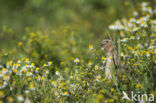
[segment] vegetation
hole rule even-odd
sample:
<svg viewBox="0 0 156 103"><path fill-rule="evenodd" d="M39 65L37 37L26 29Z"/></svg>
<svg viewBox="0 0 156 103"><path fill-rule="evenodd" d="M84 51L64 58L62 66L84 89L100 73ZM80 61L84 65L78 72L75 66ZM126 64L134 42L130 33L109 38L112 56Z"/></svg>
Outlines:
<svg viewBox="0 0 156 103"><path fill-rule="evenodd" d="M18 102L33 103L99 103L134 103L137 101L131 101L122 99L124 90L130 97L131 92L143 94L151 94L156 96L156 82L155 78L156 68L155 64L156 62L156 13L155 0L132 0L65 0L16 0L12 1L6 0L0 0L0 14L1 12L0 21L1 19L0 26L0 103L14 103ZM110 81L105 78L106 55L99 45L100 41L106 38L111 39L118 48L120 58L120 62L124 65L125 72L122 72L120 67L119 69L118 82L117 86L114 79Z"/></svg>

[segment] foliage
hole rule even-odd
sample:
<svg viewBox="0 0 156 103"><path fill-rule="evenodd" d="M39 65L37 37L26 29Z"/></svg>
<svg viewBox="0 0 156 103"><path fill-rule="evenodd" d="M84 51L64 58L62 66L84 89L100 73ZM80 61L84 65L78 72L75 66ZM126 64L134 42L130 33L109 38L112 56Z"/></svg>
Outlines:
<svg viewBox="0 0 156 103"><path fill-rule="evenodd" d="M22 4L14 2L10 8L5 8L5 11L9 11L16 5L22 5L21 12L25 12L26 14L22 13L21 17L13 19L13 24L6 25L10 23L10 17L6 18L0 17L0 19L4 20L0 25L3 25L0 34L0 77L0 102L22 102L29 103L29 101L34 102L49 103L47 102L60 103L104 103L126 103L131 101L121 99L123 95L122 92L125 91L130 95L131 91L151 94L155 95L156 85L155 77L156 69L155 62L156 64L156 48L155 44L156 40L156 9L152 8L155 1L147 2L142 2L134 0L136 2L129 1L127 0L126 2L113 0L114 2L103 0L104 1L96 0L74 0L70 6L71 1L55 0L52 1L48 0L39 0L38 2L34 0L25 0ZM124 72L121 67L118 70L118 82L117 86L114 79L110 81L104 77L106 60L106 56L102 49L99 47L99 43L104 37L108 37L114 41L114 45L118 45L118 49L120 57L120 61L124 66ZM19 8L14 8L13 13L7 15L18 16L20 15L16 12ZM118 19L112 24L108 26L114 19ZM26 15L30 16L27 20L25 16ZM2 3L6 4L7 0ZM47 5L46 9L44 5ZM116 3L120 5L115 5Z"/></svg>

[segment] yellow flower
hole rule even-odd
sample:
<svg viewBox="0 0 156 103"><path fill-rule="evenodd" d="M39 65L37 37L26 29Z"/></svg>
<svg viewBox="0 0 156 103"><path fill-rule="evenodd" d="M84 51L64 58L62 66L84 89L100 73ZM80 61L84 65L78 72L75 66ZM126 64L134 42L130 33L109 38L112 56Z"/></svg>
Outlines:
<svg viewBox="0 0 156 103"><path fill-rule="evenodd" d="M56 86L57 84L57 82L56 81L52 81L52 85Z"/></svg>
<svg viewBox="0 0 156 103"><path fill-rule="evenodd" d="M88 65L91 66L92 64L91 60L90 62L89 60Z"/></svg>
<svg viewBox="0 0 156 103"><path fill-rule="evenodd" d="M5 75L3 76L4 80L7 80L9 78L7 77L9 76Z"/></svg>
<svg viewBox="0 0 156 103"><path fill-rule="evenodd" d="M31 63L32 66L35 66L35 63Z"/></svg>
<svg viewBox="0 0 156 103"><path fill-rule="evenodd" d="M42 80L46 79L42 76L41 79Z"/></svg>
<svg viewBox="0 0 156 103"><path fill-rule="evenodd" d="M89 45L89 50L93 50L93 46L91 45Z"/></svg>
<svg viewBox="0 0 156 103"><path fill-rule="evenodd" d="M11 97L9 97L7 98L9 102L13 102L14 99Z"/></svg>
<svg viewBox="0 0 156 103"><path fill-rule="evenodd" d="M35 90L34 84L31 82L29 86L30 89Z"/></svg>
<svg viewBox="0 0 156 103"><path fill-rule="evenodd" d="M23 43L22 42L18 42L18 47L22 47L23 45Z"/></svg>
<svg viewBox="0 0 156 103"><path fill-rule="evenodd" d="M49 61L48 64L51 65L52 65L52 61Z"/></svg>
<svg viewBox="0 0 156 103"><path fill-rule="evenodd" d="M42 66L47 66L47 64L45 64Z"/></svg>
<svg viewBox="0 0 156 103"><path fill-rule="evenodd" d="M5 70L6 72L6 68L2 68L3 73Z"/></svg>
<svg viewBox="0 0 156 103"><path fill-rule="evenodd" d="M33 38L37 35L35 33L31 32L30 34L30 38Z"/></svg>
<svg viewBox="0 0 156 103"><path fill-rule="evenodd" d="M78 64L80 61L77 57L74 61L74 63Z"/></svg>
<svg viewBox="0 0 156 103"><path fill-rule="evenodd" d="M60 65L62 66L66 63L63 62L61 62Z"/></svg>
<svg viewBox="0 0 156 103"><path fill-rule="evenodd" d="M136 88L141 88L142 86L142 84L138 83L136 86Z"/></svg>
<svg viewBox="0 0 156 103"><path fill-rule="evenodd" d="M150 35L152 36L150 37L155 37L156 35L156 33L154 33Z"/></svg>
<svg viewBox="0 0 156 103"><path fill-rule="evenodd" d="M98 65L95 65L94 69L97 70L98 70L99 66L98 68Z"/></svg>
<svg viewBox="0 0 156 103"><path fill-rule="evenodd" d="M114 88L109 89L112 91L110 92L114 92Z"/></svg>
<svg viewBox="0 0 156 103"><path fill-rule="evenodd" d="M39 67L36 67L36 71L40 70L39 69Z"/></svg>
<svg viewBox="0 0 156 103"><path fill-rule="evenodd" d="M7 26L5 24L2 28L4 32L7 30Z"/></svg>
<svg viewBox="0 0 156 103"><path fill-rule="evenodd" d="M105 91L106 90L102 89L98 92L101 93L105 93Z"/></svg>
<svg viewBox="0 0 156 103"><path fill-rule="evenodd" d="M0 97L3 97L4 95L3 91L0 91Z"/></svg>
<svg viewBox="0 0 156 103"><path fill-rule="evenodd" d="M134 36L130 36L130 39L134 39Z"/></svg>
<svg viewBox="0 0 156 103"><path fill-rule="evenodd" d="M68 95L68 92L66 91L65 90L64 95Z"/></svg>
<svg viewBox="0 0 156 103"><path fill-rule="evenodd" d="M56 91L55 94L56 97L59 96L59 95Z"/></svg>
<svg viewBox="0 0 156 103"><path fill-rule="evenodd" d="M112 59L112 56L109 56L110 59Z"/></svg>
<svg viewBox="0 0 156 103"><path fill-rule="evenodd" d="M104 96L100 94L96 96L98 97L97 98L96 103L100 103L104 100Z"/></svg>
<svg viewBox="0 0 156 103"><path fill-rule="evenodd" d="M104 57L102 57L101 60L104 61L107 59Z"/></svg>

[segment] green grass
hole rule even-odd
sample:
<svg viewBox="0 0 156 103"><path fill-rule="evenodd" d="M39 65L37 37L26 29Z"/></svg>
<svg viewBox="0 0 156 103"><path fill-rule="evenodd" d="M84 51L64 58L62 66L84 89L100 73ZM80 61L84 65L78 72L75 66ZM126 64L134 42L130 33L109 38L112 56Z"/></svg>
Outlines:
<svg viewBox="0 0 156 103"><path fill-rule="evenodd" d="M33 21L33 25L25 26L25 17L21 16L20 20L15 19L13 24L5 26L3 24L11 22L0 18L3 21L0 32L0 102L5 103L14 102L12 103L30 101L34 103L38 102L43 103L135 103L135 101L122 100L122 92L125 91L131 99L131 92L150 95L151 94L155 96L156 92L155 76L156 70L155 61L156 63L156 50L155 46L156 40L156 25L154 22L156 14L148 12L153 7L152 3L155 1L148 2L146 7L147 11L142 11L142 2L137 1L137 8L134 2L128 0L125 2L121 1L124 6L111 4L110 2L106 1L100 2L92 0L91 2L87 1L75 2L74 0L73 5L78 5L85 11L79 11L80 8L72 7L74 10L68 10L69 3L55 1L47 3L47 8L43 9L40 3L35 4L29 1L23 10L31 17L34 12L36 11L35 17L29 21ZM117 74L112 68L113 80L107 80L105 77L106 55L99 45L100 41L106 38L111 39L118 52L120 62L124 68L124 72L122 67L118 67ZM66 16L66 20L54 16L52 21L46 21L50 14L37 21L41 17L36 17L39 15L43 16L48 10L55 10L54 14ZM114 30L110 28L108 24L117 27L123 26L122 29ZM119 24L113 23L116 18L121 22ZM137 11L139 16L134 16L132 11ZM117 16L116 11L120 11L121 15ZM44 10L40 14L38 10L39 8ZM117 76L119 81L117 83L114 76ZM62 19L62 25L58 20ZM103 9L106 13L106 15L103 14ZM70 22L71 17L74 23ZM86 6L81 7L81 3ZM11 12L9 8L5 10ZM13 15L16 10L12 10ZM132 19L136 19L138 21L132 21ZM75 62L76 58L80 61ZM87 21L87 15L90 16ZM120 4L120 0L116 3ZM100 4L100 8L96 6ZM64 14L66 10L68 14ZM15 12L14 16L18 16ZM145 20L141 19L145 16ZM91 13L95 14L97 15L91 15ZM61 8L64 3L66 4ZM53 8L50 7L54 4ZM127 9L126 13L123 12ZM17 22L16 26L13 25ZM139 28L138 31L135 27ZM101 19L104 22L100 22ZM131 25L133 26L126 26Z"/></svg>

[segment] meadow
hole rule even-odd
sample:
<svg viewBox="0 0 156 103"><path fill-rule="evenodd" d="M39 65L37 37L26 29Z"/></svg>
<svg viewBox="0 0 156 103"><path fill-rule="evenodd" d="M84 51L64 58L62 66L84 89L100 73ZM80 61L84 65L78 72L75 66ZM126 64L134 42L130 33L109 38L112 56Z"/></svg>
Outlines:
<svg viewBox="0 0 156 103"><path fill-rule="evenodd" d="M141 99L143 100L142 103L155 103L156 91L156 21L156 4L155 0L111 0L80 0L70 1L56 0L52 1L46 0L24 0L20 2L17 0L10 2L8 0L4 1L0 0L3 4L0 4L1 21L0 26L0 103L140 103ZM118 68L118 83L116 83L115 79L109 80L105 77L106 58L107 58L106 54L99 44L105 38L111 39L118 52L120 61L124 66L124 72L121 71L121 68ZM130 98L132 92L137 94L135 100L122 99L123 95L123 90ZM144 98L141 98L143 94L147 94Z"/></svg>

